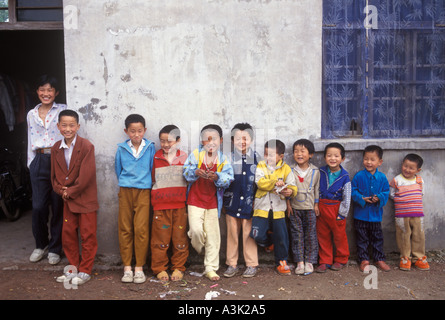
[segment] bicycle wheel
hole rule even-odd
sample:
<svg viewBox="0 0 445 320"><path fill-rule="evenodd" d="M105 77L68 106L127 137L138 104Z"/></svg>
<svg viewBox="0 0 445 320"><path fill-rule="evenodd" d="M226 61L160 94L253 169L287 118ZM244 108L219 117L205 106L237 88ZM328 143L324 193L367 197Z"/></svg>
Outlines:
<svg viewBox="0 0 445 320"><path fill-rule="evenodd" d="M15 203L14 194L14 185L10 178L4 179L0 188L0 193L1 197L0 204L2 210L6 217L9 221L13 221L17 220L20 216L21 212L20 211L20 207Z"/></svg>

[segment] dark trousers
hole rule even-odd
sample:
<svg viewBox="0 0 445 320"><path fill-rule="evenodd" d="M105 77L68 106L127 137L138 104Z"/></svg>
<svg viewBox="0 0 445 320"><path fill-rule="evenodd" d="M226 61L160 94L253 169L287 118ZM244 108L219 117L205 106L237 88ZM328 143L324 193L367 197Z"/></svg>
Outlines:
<svg viewBox="0 0 445 320"><path fill-rule="evenodd" d="M32 230L35 240L36 248L43 249L48 246L48 251L53 253L60 254L62 247L61 237L63 216L63 201L61 197L54 192L50 181L51 167L51 160L50 155L37 153L30 165L30 175L32 190ZM49 206L52 210L51 220L49 220L50 213ZM50 223L48 231L48 220ZM49 239L49 230L51 236Z"/></svg>
<svg viewBox="0 0 445 320"><path fill-rule="evenodd" d="M314 264L318 263L318 243L316 225L316 216L314 210L302 210L292 209L292 212L289 217L290 234L291 242L291 249L294 262L306 262Z"/></svg>
<svg viewBox="0 0 445 320"><path fill-rule="evenodd" d="M371 245L373 259L376 261L385 261L385 255L383 249L383 234L381 226L381 222L371 222L354 219L354 223L356 234L357 254L359 263L365 260L370 260L368 250Z"/></svg>
<svg viewBox="0 0 445 320"><path fill-rule="evenodd" d="M287 262L288 258L289 244L289 239L286 222L285 218L277 219L273 219L273 212L269 210L269 216L266 218L255 216L252 219L252 227L250 235L256 242L258 246L265 247L269 246L272 244L274 245L274 249L275 261L276 265L279 265L281 260L285 260Z"/></svg>

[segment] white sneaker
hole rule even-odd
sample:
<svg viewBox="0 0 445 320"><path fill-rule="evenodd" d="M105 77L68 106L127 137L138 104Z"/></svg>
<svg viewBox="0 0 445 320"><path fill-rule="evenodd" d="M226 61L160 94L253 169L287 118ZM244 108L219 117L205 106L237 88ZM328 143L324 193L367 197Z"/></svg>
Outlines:
<svg viewBox="0 0 445 320"><path fill-rule="evenodd" d="M32 253L29 259L31 263L32 262L37 262L41 260L46 253L47 251L47 247L44 249L40 249L36 248Z"/></svg>
<svg viewBox="0 0 445 320"><path fill-rule="evenodd" d="M302 263L298 263L296 268L295 269L295 274L299 275L303 275L305 272L304 264Z"/></svg>
<svg viewBox="0 0 445 320"><path fill-rule="evenodd" d="M55 253L49 252L48 254L48 258L49 264L54 265L58 264L60 261L60 255Z"/></svg>
<svg viewBox="0 0 445 320"><path fill-rule="evenodd" d="M304 268L304 273L305 275L309 275L309 274L313 273L314 269L313 264L311 263L306 262Z"/></svg>
<svg viewBox="0 0 445 320"><path fill-rule="evenodd" d="M134 276L133 281L135 283L139 283L137 284L144 283L146 281L146 277L143 271L136 271Z"/></svg>
<svg viewBox="0 0 445 320"><path fill-rule="evenodd" d="M61 283L66 282L64 281L68 281L72 279L76 276L76 274L71 272L66 272L66 273L61 276L60 276L56 278L56 282Z"/></svg>
<svg viewBox="0 0 445 320"><path fill-rule="evenodd" d="M85 283L91 279L91 276L88 274L83 272L79 272L76 277L75 276L72 280L72 284L75 285L80 285Z"/></svg>
<svg viewBox="0 0 445 320"><path fill-rule="evenodd" d="M132 283L133 281L133 273L130 269L130 271L124 271L124 274L122 278L121 277L121 282L128 283Z"/></svg>

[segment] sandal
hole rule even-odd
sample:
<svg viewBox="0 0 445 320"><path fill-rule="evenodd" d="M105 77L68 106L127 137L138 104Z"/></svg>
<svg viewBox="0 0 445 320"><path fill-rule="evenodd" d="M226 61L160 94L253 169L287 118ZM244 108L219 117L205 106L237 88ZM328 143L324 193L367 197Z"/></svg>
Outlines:
<svg viewBox="0 0 445 320"><path fill-rule="evenodd" d="M169 277L166 271L161 271L161 272L157 274L157 278L162 281L169 281Z"/></svg>
<svg viewBox="0 0 445 320"><path fill-rule="evenodd" d="M212 281L216 281L220 280L220 278L216 272L214 271L210 271L206 273L206 277Z"/></svg>
<svg viewBox="0 0 445 320"><path fill-rule="evenodd" d="M175 269L172 274L171 276L171 280L174 281L179 281L183 279L183 272L179 271L181 270Z"/></svg>

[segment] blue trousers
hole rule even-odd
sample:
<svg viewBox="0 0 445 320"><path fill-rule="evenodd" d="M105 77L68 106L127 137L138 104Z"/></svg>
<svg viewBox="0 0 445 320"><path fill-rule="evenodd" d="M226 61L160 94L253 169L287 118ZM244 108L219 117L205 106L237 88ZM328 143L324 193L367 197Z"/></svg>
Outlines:
<svg viewBox="0 0 445 320"><path fill-rule="evenodd" d="M383 249L383 234L381 226L381 222L371 222L354 219L354 225L356 232L356 237L357 253L359 264L361 261L368 260L369 262L369 247L373 248L372 249L372 256L375 261L385 261L385 255Z"/></svg>
<svg viewBox="0 0 445 320"><path fill-rule="evenodd" d="M276 265L279 265L281 260L285 260L287 262L288 258L289 244L289 239L286 222L285 218L279 219L273 219L273 212L269 211L268 219L266 218L255 216L252 219L252 227L250 235L256 242L258 246L265 247L270 246L272 243L274 246L274 251L275 261ZM271 230L271 233L267 232Z"/></svg>
<svg viewBox="0 0 445 320"><path fill-rule="evenodd" d="M30 165L30 175L32 191L32 230L35 241L36 248L43 249L48 246L48 251L53 253L60 254L62 249L61 235L62 231L63 215L63 201L61 197L53 191L52 185L50 180L51 170L51 160L50 155L37 153ZM50 223L49 227L51 236L49 239L48 220ZM50 213L49 206L52 212L51 220L49 220Z"/></svg>

